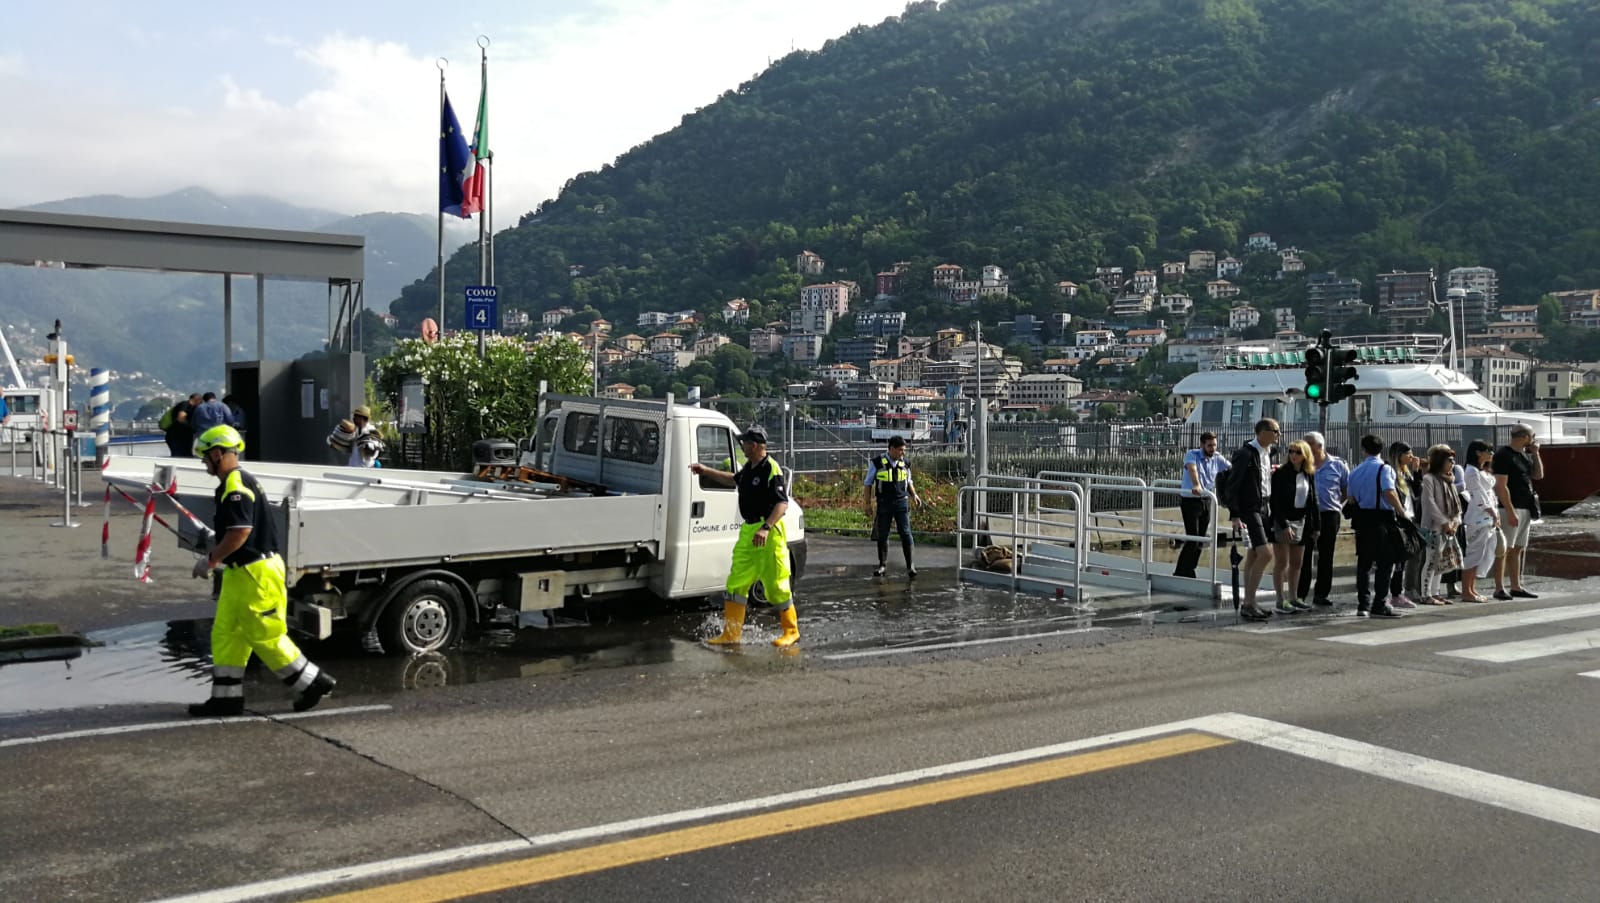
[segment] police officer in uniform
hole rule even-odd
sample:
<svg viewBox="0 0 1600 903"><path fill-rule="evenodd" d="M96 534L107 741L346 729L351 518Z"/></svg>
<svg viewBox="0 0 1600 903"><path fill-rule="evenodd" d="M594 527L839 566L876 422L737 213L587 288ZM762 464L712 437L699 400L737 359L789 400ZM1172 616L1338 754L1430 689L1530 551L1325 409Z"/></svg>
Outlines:
<svg viewBox="0 0 1600 903"><path fill-rule="evenodd" d="M240 468L238 456L244 449L244 441L232 426L220 425L208 429L194 440L193 451L220 482L215 495L214 548L195 565L194 575L201 578L217 568L224 568L211 637L213 672L211 695L206 702L188 706L191 717L237 716L244 712L243 677L252 652L297 695L292 707L297 711L309 710L334 688L336 681L308 660L287 634L285 567L267 498L258 481Z"/></svg>
<svg viewBox="0 0 1600 903"><path fill-rule="evenodd" d="M708 642L720 645L737 644L741 639L749 592L756 581L761 582L767 602L778 611L782 632L772 645L790 647L800 639L796 612L792 600L791 575L783 517L789 505L785 477L779 465L766 454L767 436L760 427L751 427L738 437L747 462L737 473L722 471L697 462L689 465L692 472L724 485L736 487L742 524L733 552L730 573L726 583L725 625L721 634Z"/></svg>
<svg viewBox="0 0 1600 903"><path fill-rule="evenodd" d="M864 509L869 519L873 519L873 505L876 500L876 514L873 531L877 546L879 564L874 576L885 576L888 545L888 534L892 522L900 538L908 576L915 577L917 572L913 564L913 543L909 520L909 506L912 501L923 507L923 502L916 492L908 464L904 459L906 443L903 437L896 435L888 440L887 453L875 456L866 475Z"/></svg>

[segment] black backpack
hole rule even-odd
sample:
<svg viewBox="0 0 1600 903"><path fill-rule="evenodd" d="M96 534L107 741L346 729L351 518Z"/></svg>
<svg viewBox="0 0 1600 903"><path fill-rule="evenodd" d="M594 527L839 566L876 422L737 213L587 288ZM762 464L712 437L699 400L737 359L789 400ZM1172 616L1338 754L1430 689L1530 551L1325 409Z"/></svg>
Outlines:
<svg viewBox="0 0 1600 903"><path fill-rule="evenodd" d="M1214 483L1214 492L1218 501L1219 505L1231 509L1235 507L1237 501L1238 475L1243 468L1233 466L1230 458L1230 467L1216 476Z"/></svg>

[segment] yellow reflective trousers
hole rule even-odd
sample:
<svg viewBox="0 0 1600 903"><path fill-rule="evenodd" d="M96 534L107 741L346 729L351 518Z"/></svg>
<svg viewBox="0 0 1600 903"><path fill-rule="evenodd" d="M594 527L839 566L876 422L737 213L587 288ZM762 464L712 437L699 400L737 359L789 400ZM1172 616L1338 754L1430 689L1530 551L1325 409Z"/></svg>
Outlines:
<svg viewBox="0 0 1600 903"><path fill-rule="evenodd" d="M754 535L763 524L759 522L754 524L742 524L737 542L733 551L731 568L726 584L726 593L742 601L748 597L752 585L758 581L762 584L767 602L774 607L785 607L792 600L791 575L785 529L781 522L770 530L765 545L758 547L753 544Z"/></svg>
<svg viewBox="0 0 1600 903"><path fill-rule="evenodd" d="M242 567L224 568L211 637L211 650L214 667L243 670L253 651L273 673L281 672L302 658L300 648L287 636L285 566L281 556L272 555Z"/></svg>

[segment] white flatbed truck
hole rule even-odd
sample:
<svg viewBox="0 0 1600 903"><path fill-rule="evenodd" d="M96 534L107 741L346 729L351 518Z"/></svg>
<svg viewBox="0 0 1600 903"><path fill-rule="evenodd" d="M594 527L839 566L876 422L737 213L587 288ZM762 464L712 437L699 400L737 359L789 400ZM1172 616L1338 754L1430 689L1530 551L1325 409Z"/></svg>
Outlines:
<svg viewBox="0 0 1600 903"><path fill-rule="evenodd" d="M410 655L452 646L471 628L490 625L541 626L570 602L645 591L666 600L709 596L722 590L740 525L736 491L712 484L688 470L695 461L726 470L742 459L733 422L720 412L663 401L639 401L545 395L535 437L521 442L477 442L477 470L470 474L251 462L247 450L244 468L262 482L278 521L289 586L289 621L294 632L320 640L337 632L357 634L371 651ZM209 523L215 482L198 459L113 457L102 477L137 496L175 480L178 501ZM785 520L795 580L804 572L806 550L803 512L791 501ZM179 545L198 552L205 542L198 529L181 518Z"/></svg>

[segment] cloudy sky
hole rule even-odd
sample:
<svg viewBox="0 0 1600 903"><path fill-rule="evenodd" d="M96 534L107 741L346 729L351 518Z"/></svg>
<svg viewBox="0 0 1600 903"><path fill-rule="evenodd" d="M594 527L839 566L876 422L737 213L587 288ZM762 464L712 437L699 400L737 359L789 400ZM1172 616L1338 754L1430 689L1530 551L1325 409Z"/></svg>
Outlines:
<svg viewBox="0 0 1600 903"><path fill-rule="evenodd" d="M497 221L507 223L552 195L573 175L601 166L749 78L792 49L814 49L858 24L875 24L903 9L906 0L490 0L455 4L362 0L282 0L269 4L59 0L10 4L0 41L0 100L10 124L0 135L0 208L91 194L152 195L192 185L223 193L254 193L344 213L375 211L433 212L437 193L437 57L448 57L447 83L452 103L470 136L479 88L477 34L489 35L491 125Z"/></svg>

